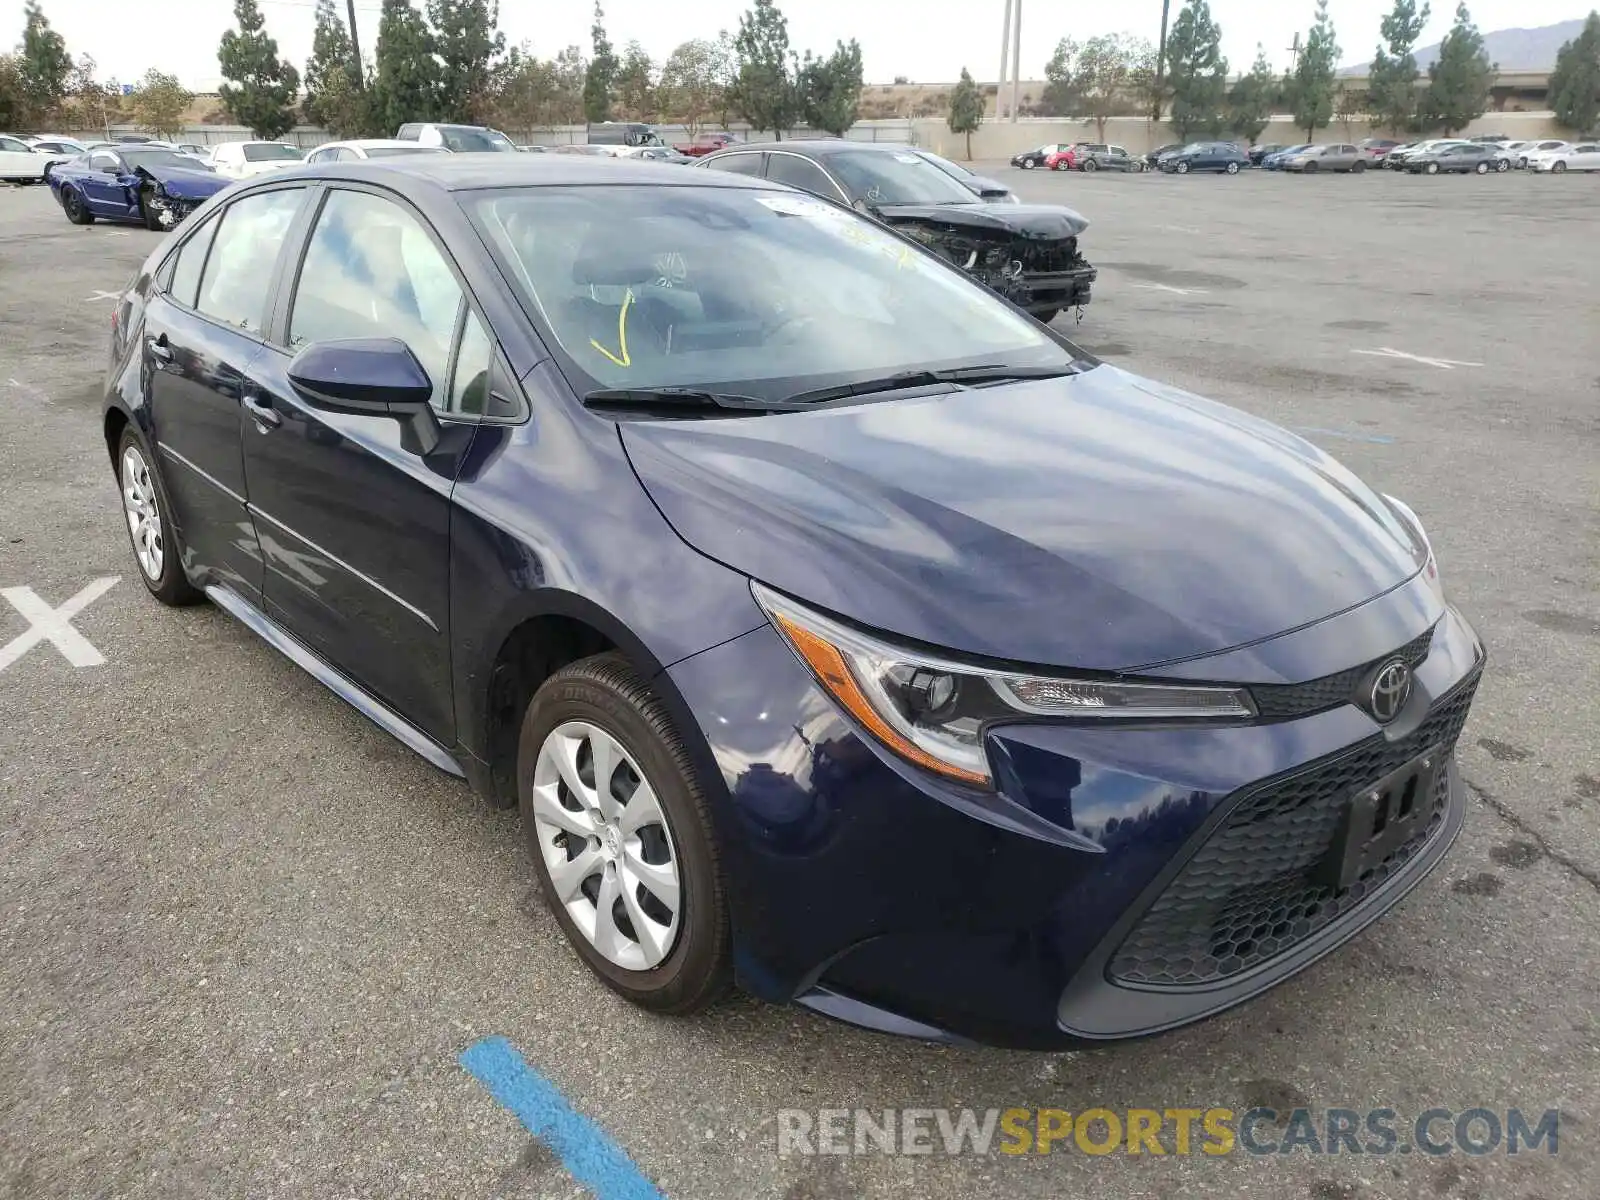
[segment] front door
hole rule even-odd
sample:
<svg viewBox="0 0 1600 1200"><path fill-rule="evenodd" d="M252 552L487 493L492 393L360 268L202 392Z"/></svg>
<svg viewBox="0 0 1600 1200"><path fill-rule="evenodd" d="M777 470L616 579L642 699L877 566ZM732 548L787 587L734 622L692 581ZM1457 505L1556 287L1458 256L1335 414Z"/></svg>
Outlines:
<svg viewBox="0 0 1600 1200"><path fill-rule="evenodd" d="M129 196L121 178L126 168L119 155L112 151L106 150L93 152L89 159L89 171L83 176L82 185L87 204L91 212L104 216L121 217L129 213Z"/></svg>
<svg viewBox="0 0 1600 1200"><path fill-rule="evenodd" d="M290 224L306 194L303 188L244 196L194 230L180 248L167 283L148 305L140 351L144 358L154 441L184 547L185 565L201 578L226 584L255 605L260 603L261 556L247 508L241 445L242 393L249 366L261 353L272 278Z"/></svg>
<svg viewBox="0 0 1600 1200"><path fill-rule="evenodd" d="M372 695L440 743L454 744L454 714L450 672L448 596L451 494L463 439L470 439L473 426L451 424L439 449L423 455L397 422L386 417L335 413L314 407L297 394L287 375L294 354L309 343L354 338L398 338L408 345L435 384L435 408L447 419L462 407L451 377L452 349L461 340L459 379L477 379L488 369L489 343L444 253L416 214L397 200L370 190L330 189L311 232L279 345L270 345L249 371L244 461L250 504L264 556L267 611L282 626Z"/></svg>

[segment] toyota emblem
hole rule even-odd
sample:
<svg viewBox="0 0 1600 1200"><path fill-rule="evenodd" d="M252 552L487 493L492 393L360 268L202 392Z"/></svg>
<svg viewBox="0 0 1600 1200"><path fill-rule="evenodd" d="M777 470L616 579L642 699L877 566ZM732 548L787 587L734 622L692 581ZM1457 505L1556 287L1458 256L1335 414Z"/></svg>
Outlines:
<svg viewBox="0 0 1600 1200"><path fill-rule="evenodd" d="M1410 668L1403 660L1395 659L1384 664L1378 671L1373 679L1369 696L1369 708L1375 719L1386 725L1397 716L1409 698L1412 686L1412 673Z"/></svg>

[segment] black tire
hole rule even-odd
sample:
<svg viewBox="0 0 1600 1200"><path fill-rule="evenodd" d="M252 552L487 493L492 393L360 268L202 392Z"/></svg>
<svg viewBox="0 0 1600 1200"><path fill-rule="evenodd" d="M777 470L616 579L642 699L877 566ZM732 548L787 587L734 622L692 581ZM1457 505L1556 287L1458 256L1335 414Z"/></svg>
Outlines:
<svg viewBox="0 0 1600 1200"><path fill-rule="evenodd" d="M1051 323L1061 312L1061 308L1056 308L1033 313L1034 318L1040 322L1047 325Z"/></svg>
<svg viewBox="0 0 1600 1200"><path fill-rule="evenodd" d="M1351 168L1353 174L1360 174L1365 172L1367 164L1364 160L1357 160Z"/></svg>
<svg viewBox="0 0 1600 1200"><path fill-rule="evenodd" d="M1487 174L1489 170L1489 164L1485 161L1480 161L1475 167L1475 173L1481 175Z"/></svg>
<svg viewBox="0 0 1600 1200"><path fill-rule="evenodd" d="M94 223L95 217L75 188L63 186L61 193L61 202L68 221L76 225L86 226Z"/></svg>
<svg viewBox="0 0 1600 1200"><path fill-rule="evenodd" d="M1033 170L1037 165L1035 161L1030 159L1026 159L1020 164L1022 169L1027 170Z"/></svg>
<svg viewBox="0 0 1600 1200"><path fill-rule="evenodd" d="M154 192L153 187L147 186L140 192L140 207L142 220L146 228L153 232L163 233L167 231L155 214L150 204L150 199Z"/></svg>
<svg viewBox="0 0 1600 1200"><path fill-rule="evenodd" d="M1085 172L1092 172L1099 169L1097 162L1091 155L1085 158L1081 169Z"/></svg>
<svg viewBox="0 0 1600 1200"><path fill-rule="evenodd" d="M153 577L140 557L131 524L128 532L140 578L153 596L164 605L179 607L200 603L206 596L188 581L181 564L182 552L171 517L171 504L148 447L130 423L123 431L118 443L115 466L120 494L124 501L123 516L127 526L126 494L129 486L128 457L131 451L142 463L151 489L162 556L160 572Z"/></svg>
<svg viewBox="0 0 1600 1200"><path fill-rule="evenodd" d="M1057 171L1065 171L1069 169L1065 159L1061 159L1056 162L1054 166L1049 168L1049 169Z"/></svg>
<svg viewBox="0 0 1600 1200"><path fill-rule="evenodd" d="M1552 173L1565 173L1568 168L1565 162L1558 161L1551 166Z"/></svg>
<svg viewBox="0 0 1600 1200"><path fill-rule="evenodd" d="M1130 170L1134 173L1142 173L1146 170L1146 165L1143 161L1137 160L1132 163Z"/></svg>
<svg viewBox="0 0 1600 1200"><path fill-rule="evenodd" d="M1176 164L1175 171L1180 174L1186 174L1190 172L1191 168L1191 164L1186 161Z"/></svg>
<svg viewBox="0 0 1600 1200"><path fill-rule="evenodd" d="M1318 165L1314 161L1305 163L1302 169L1302 174L1310 174L1317 173L1318 169Z"/></svg>
<svg viewBox="0 0 1600 1200"><path fill-rule="evenodd" d="M1440 171L1440 164L1436 162L1428 162L1425 167L1425 173L1432 175L1437 175Z"/></svg>
<svg viewBox="0 0 1600 1200"><path fill-rule="evenodd" d="M1504 173L1510 170L1511 165L1509 161L1505 159L1499 159L1496 163L1496 169L1497 173Z"/></svg>
<svg viewBox="0 0 1600 1200"><path fill-rule="evenodd" d="M523 719L518 748L518 795L527 846L547 905L576 951L593 973L619 995L651 1011L680 1015L703 1010L723 996L732 983L731 929L709 804L698 783L689 754L668 712L632 665L620 654L606 653L573 663L552 675L534 696ZM600 727L619 742L637 762L663 810L680 871L683 893L677 940L658 967L630 971L607 960L591 944L556 897L534 824L532 792L535 765L545 738L563 722L576 720Z"/></svg>
<svg viewBox="0 0 1600 1200"><path fill-rule="evenodd" d="M1226 173L1230 175L1234 175L1238 174L1240 169L1239 164L1235 161L1230 161L1225 168Z"/></svg>

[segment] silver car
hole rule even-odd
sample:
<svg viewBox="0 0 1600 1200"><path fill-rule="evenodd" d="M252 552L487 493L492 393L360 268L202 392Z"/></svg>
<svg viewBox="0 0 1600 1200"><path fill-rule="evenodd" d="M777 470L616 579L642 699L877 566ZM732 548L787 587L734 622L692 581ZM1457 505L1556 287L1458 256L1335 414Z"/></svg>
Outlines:
<svg viewBox="0 0 1600 1200"><path fill-rule="evenodd" d="M1533 155L1545 155L1550 152L1565 149L1570 143L1560 139L1545 139L1525 143L1518 149L1516 165L1517 169L1527 169Z"/></svg>
<svg viewBox="0 0 1600 1200"><path fill-rule="evenodd" d="M1285 159L1282 164L1284 170L1307 174L1327 171L1360 173L1366 170L1367 160L1358 147L1352 144L1324 144L1312 146Z"/></svg>

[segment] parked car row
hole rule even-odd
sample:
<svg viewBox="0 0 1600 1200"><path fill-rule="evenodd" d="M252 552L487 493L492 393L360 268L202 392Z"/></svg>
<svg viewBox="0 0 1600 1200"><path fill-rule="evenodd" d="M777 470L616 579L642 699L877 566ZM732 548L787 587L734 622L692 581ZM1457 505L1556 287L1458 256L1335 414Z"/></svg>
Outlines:
<svg viewBox="0 0 1600 1200"><path fill-rule="evenodd" d="M1090 172L1105 170L1141 172L1147 168L1146 160L1131 154L1123 147L1109 144L1085 143L1056 143L1048 144L1015 156L1011 160L1011 165L1022 169L1075 170Z"/></svg>

